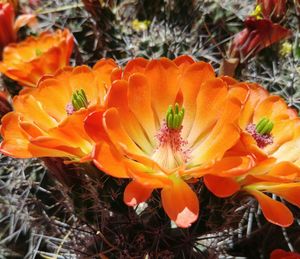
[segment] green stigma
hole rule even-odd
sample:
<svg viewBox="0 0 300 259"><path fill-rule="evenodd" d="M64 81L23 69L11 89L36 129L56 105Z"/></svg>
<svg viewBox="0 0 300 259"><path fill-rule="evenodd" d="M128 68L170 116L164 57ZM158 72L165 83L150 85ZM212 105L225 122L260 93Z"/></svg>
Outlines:
<svg viewBox="0 0 300 259"><path fill-rule="evenodd" d="M35 51L36 56L39 57L41 55L42 55L43 52L38 48L36 48Z"/></svg>
<svg viewBox="0 0 300 259"><path fill-rule="evenodd" d="M176 103L174 108L174 110L172 105L169 106L166 116L166 123L168 128L171 129L179 129L181 126L184 116L185 111L183 107L180 111L178 103Z"/></svg>
<svg viewBox="0 0 300 259"><path fill-rule="evenodd" d="M270 134L274 126L274 123L270 121L270 120L266 118L262 118L256 126L256 130L259 134L263 135L266 134Z"/></svg>
<svg viewBox="0 0 300 259"><path fill-rule="evenodd" d="M83 89L79 89L81 90L76 90L72 95L72 105L75 111L76 111L82 108L87 108L88 106L88 101L85 93Z"/></svg>

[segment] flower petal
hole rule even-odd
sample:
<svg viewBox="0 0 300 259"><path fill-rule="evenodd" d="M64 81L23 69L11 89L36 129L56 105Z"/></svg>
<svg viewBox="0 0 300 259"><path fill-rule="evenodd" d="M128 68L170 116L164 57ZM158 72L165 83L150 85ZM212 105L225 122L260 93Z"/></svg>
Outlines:
<svg viewBox="0 0 300 259"><path fill-rule="evenodd" d="M131 153L137 154L144 155L144 153L136 144L130 137L124 129L122 124L120 122L120 117L117 109L115 108L109 108L104 114L104 127L108 135L112 142L112 143L117 144L116 148L128 150Z"/></svg>
<svg viewBox="0 0 300 259"><path fill-rule="evenodd" d="M144 163L137 162L133 160L127 159L125 159L124 162L125 165L129 176L135 180L136 181L150 188L161 188L172 185L172 182L166 174L158 170L159 168L154 161L149 160ZM147 160L147 158L144 159Z"/></svg>
<svg viewBox="0 0 300 259"><path fill-rule="evenodd" d="M67 157L69 154L63 150L62 151L58 150L51 149L48 147L41 147L34 145L29 141L30 135L25 130L20 127L20 114L12 112L4 116L2 120L1 130L1 134L4 140L1 142L0 149L1 152L6 155L18 158L26 158L51 156L58 157L58 156L63 157ZM36 133L30 132L34 135Z"/></svg>
<svg viewBox="0 0 300 259"><path fill-rule="evenodd" d="M271 192L283 198L289 202L290 203L300 208L300 194L299 196L300 190L300 183L298 182L291 182L293 183L278 184L271 186L268 187L267 191L270 192Z"/></svg>
<svg viewBox="0 0 300 259"><path fill-rule="evenodd" d="M129 78L128 93L128 105L130 109L144 129L147 133L149 140L154 147L155 141L154 137L156 133L155 120L153 111L151 105L151 91L150 87L147 82L147 78L141 74L136 73Z"/></svg>
<svg viewBox="0 0 300 259"><path fill-rule="evenodd" d="M41 103L37 100L31 95L27 94L23 95L20 95L14 98L13 103L13 104L15 111L20 112L24 116L24 120L31 122L33 122L39 127L44 130L57 126L57 122L47 114Z"/></svg>
<svg viewBox="0 0 300 259"><path fill-rule="evenodd" d="M98 110L91 113L87 115L87 116L84 120L84 129L90 138L96 143L103 141L108 141L108 137L103 126L103 117L105 111L106 111L103 107L103 109Z"/></svg>
<svg viewBox="0 0 300 259"><path fill-rule="evenodd" d="M215 195L222 198L228 197L232 195L240 190L240 186L233 178L225 177L221 177L213 175L205 175L204 178L204 182L207 188Z"/></svg>
<svg viewBox="0 0 300 259"><path fill-rule="evenodd" d="M197 140L199 136L203 135L204 132L211 130L211 128L215 123L219 117L220 109L224 107L224 105L228 91L226 84L222 80L218 79L215 79L204 82L201 86L201 89L198 93L196 101L196 107L195 116L193 120L192 119L193 125L189 132L189 127L187 124L187 130L186 134L188 134L188 142L191 146ZM185 127L187 120L188 119L184 119L183 126ZM194 94L194 96L189 98L195 98L196 92L190 92Z"/></svg>
<svg viewBox="0 0 300 259"><path fill-rule="evenodd" d="M158 123L161 124L164 118L169 106L175 103L176 97L179 90L180 85L178 84L179 70L177 66L173 62L166 58L162 58L159 60L153 60L149 62L145 70L145 76L147 77L149 86L151 87L152 103L153 109L158 119Z"/></svg>
<svg viewBox="0 0 300 259"><path fill-rule="evenodd" d="M149 139L146 136L142 126L138 121L133 113L128 106L128 83L122 79L118 81L114 81L109 91L107 98L107 108L112 107L118 109L118 117L119 123L123 128L125 134L126 132L127 137L132 139L131 142L135 142L144 153L151 154L153 150L152 144L151 146Z"/></svg>
<svg viewBox="0 0 300 259"><path fill-rule="evenodd" d="M167 187L162 189L161 194L162 204L165 211L170 218L175 222L177 226L184 228L191 226L191 224L197 220L199 212L199 203L197 195L192 191L188 184L183 181L179 179L174 179L172 187Z"/></svg>
<svg viewBox="0 0 300 259"><path fill-rule="evenodd" d="M183 123L183 129L182 136L186 137L189 133L193 124L196 113L196 109L201 109L199 102L201 102L197 98L198 92L201 87L201 93L203 90L203 96L206 100L204 101L209 101L209 98L213 98L213 93L217 93L215 90L212 94L208 92L206 93L210 95L205 95L208 87L202 87L202 84L206 81L214 78L215 76L213 68L208 64L204 62L198 62L189 66L184 72L181 77L179 81L180 88L182 92L183 96L183 103L182 105L186 111ZM196 107L196 102L198 103L198 107ZM219 97L215 97L216 101ZM205 108L209 110L209 106ZM216 89L217 86L211 89ZM208 106L207 102L205 106Z"/></svg>
<svg viewBox="0 0 300 259"><path fill-rule="evenodd" d="M261 207L263 214L268 221L272 223L283 227L287 227L291 225L292 224L294 220L293 216L291 212L285 205L278 201L274 200L261 192L251 188L244 188L247 192L254 196L258 201Z"/></svg>
<svg viewBox="0 0 300 259"><path fill-rule="evenodd" d="M253 115L256 110L256 106L263 100L269 96L268 92L263 88L257 84L249 83L248 84L248 85L250 89L250 93L247 101L242 110L242 112L239 119L239 124L242 129L245 129L248 125L248 124L252 122Z"/></svg>
<svg viewBox="0 0 300 259"><path fill-rule="evenodd" d="M124 202L129 206L135 206L142 202L144 202L151 196L153 189L151 188L146 187L143 185L135 181L131 181L126 187L124 193Z"/></svg>
<svg viewBox="0 0 300 259"><path fill-rule="evenodd" d="M114 147L110 145L105 142L97 143L92 154L94 164L101 170L110 175L114 177L123 178L128 178L128 175L125 167L123 163L123 157L118 151L114 149Z"/></svg>
<svg viewBox="0 0 300 259"><path fill-rule="evenodd" d="M128 80L128 79L132 74L137 73L144 73L145 71L146 66L148 65L149 61L143 58L136 58L128 62L124 69L123 78L123 79Z"/></svg>
<svg viewBox="0 0 300 259"><path fill-rule="evenodd" d="M262 101L257 107L254 114L253 121L256 124L263 118L265 117L276 123L276 121L284 119L288 119L295 118L296 115L290 112L288 107L284 100L281 97L277 96L269 96L269 97Z"/></svg>

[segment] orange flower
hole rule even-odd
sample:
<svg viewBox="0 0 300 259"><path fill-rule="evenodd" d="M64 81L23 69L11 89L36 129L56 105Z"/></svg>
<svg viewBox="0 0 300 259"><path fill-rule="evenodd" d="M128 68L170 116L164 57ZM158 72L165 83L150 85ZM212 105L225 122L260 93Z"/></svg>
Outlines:
<svg viewBox="0 0 300 259"><path fill-rule="evenodd" d="M2 118L1 134L3 138L0 148L1 152L7 155L19 158L42 157L67 157L74 161L89 155L92 149L93 141L85 132L83 126L83 122L86 115L93 110L101 110L106 92L111 84L111 79L114 75L113 71L118 69L115 63L111 60L101 60L91 69L86 66L81 66L73 68L67 67L59 71L53 76L47 76L41 79L38 84L38 88L28 88L23 90L20 95L16 96L13 100L14 111L7 114Z"/></svg>
<svg viewBox="0 0 300 259"><path fill-rule="evenodd" d="M93 112L86 118L85 127L96 143L100 140L99 134L104 128L110 140L97 144L93 153L94 162L98 168L115 177L134 179L127 187L124 194L124 202L132 207L148 199L154 189L161 188L162 205L168 216L180 227L188 227L197 219L199 211L199 204L197 196L192 190L188 184L192 179L191 173L206 168L211 168L215 162L221 160L225 152L233 146L239 139L239 130L236 125L242 104L246 98L249 90L243 83L231 90L225 80L215 77L213 69L209 64L202 62L195 62L187 56L182 56L172 61L166 58L150 61L140 58L134 59L127 64L123 73L122 80L118 80L113 83L107 97L107 111L103 114L99 112ZM235 166L243 161L238 157L229 162ZM102 118L103 124L98 123Z"/></svg>
<svg viewBox="0 0 300 259"><path fill-rule="evenodd" d="M43 32L37 37L29 37L24 41L17 44L11 44L4 49L3 56L3 61L0 65L0 72L4 73L8 77L19 82L23 86L35 87L41 77L46 74L54 74L58 69L68 65L73 46L73 35L66 29L62 31L58 29L55 33L47 32Z"/></svg>
<svg viewBox="0 0 300 259"><path fill-rule="evenodd" d="M226 197L231 195L241 189L247 191L259 201L264 215L270 222L282 226L287 226L293 224L293 216L287 207L283 204L270 198L264 192L273 193L285 199L296 206L300 207L300 196L295 194L300 192L300 159L299 155L300 151L300 121L297 116L297 112L287 107L286 103L280 97L268 95L268 92L258 85L249 83L250 94L239 119L239 125L243 131L240 141L231 149L225 155L225 159L229 159L237 154L252 157L253 166L249 170L239 172L222 170L216 171L204 176L204 181L207 187L216 195L220 197ZM228 78L222 78L234 87L236 82Z"/></svg>
<svg viewBox="0 0 300 259"><path fill-rule="evenodd" d="M3 48L8 44L17 40L17 31L22 27L28 24L31 25L35 23L36 19L35 15L29 14L22 15L18 16L17 20L15 22L15 13L13 5L9 3L1 3L0 1L0 52L1 54Z"/></svg>

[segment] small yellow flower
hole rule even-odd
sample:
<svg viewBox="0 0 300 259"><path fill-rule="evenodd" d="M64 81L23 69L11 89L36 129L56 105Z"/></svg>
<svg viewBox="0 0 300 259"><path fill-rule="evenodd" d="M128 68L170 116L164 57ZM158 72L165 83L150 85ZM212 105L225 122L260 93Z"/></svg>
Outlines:
<svg viewBox="0 0 300 259"><path fill-rule="evenodd" d="M262 9L261 5L256 5L255 9L251 12L250 16L252 16L256 18L258 20L263 19L262 10Z"/></svg>
<svg viewBox="0 0 300 259"><path fill-rule="evenodd" d="M292 44L287 41L285 41L285 42L281 44L281 49L280 47L279 54L282 56L287 56L291 54L292 50Z"/></svg>
<svg viewBox="0 0 300 259"><path fill-rule="evenodd" d="M132 21L132 28L136 31L138 32L147 30L149 26L151 23L152 22L148 20L140 21L136 19Z"/></svg>

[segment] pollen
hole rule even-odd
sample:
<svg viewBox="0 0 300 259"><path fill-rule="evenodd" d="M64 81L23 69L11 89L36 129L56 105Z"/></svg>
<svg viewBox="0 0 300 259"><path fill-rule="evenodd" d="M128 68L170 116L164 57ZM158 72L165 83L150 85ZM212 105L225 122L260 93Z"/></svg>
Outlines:
<svg viewBox="0 0 300 259"><path fill-rule="evenodd" d="M157 138L158 145L152 157L152 158L162 166L168 169L172 169L177 167L185 163L189 160L190 156L190 151L187 147L188 142L181 137L182 125L177 128L171 128L168 126L166 121L164 121L161 128L155 137Z"/></svg>
<svg viewBox="0 0 300 259"><path fill-rule="evenodd" d="M259 124L256 125L251 123L246 127L246 131L254 138L259 148L263 148L267 146L272 144L273 142L273 138L270 132L262 133L257 130Z"/></svg>

